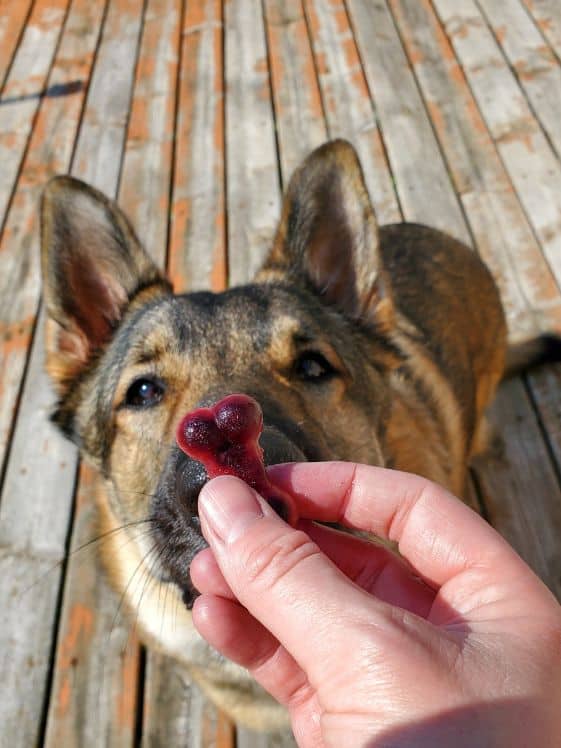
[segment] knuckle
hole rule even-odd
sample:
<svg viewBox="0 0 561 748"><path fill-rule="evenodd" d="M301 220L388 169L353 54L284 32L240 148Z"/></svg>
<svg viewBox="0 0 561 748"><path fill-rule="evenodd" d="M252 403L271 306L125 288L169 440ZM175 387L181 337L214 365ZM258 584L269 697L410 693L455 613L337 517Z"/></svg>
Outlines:
<svg viewBox="0 0 561 748"><path fill-rule="evenodd" d="M244 576L247 583L254 587L269 589L278 585L295 571L295 569L311 557L321 555L320 549L304 532L294 531L268 543L262 542L258 546L246 551L243 560Z"/></svg>

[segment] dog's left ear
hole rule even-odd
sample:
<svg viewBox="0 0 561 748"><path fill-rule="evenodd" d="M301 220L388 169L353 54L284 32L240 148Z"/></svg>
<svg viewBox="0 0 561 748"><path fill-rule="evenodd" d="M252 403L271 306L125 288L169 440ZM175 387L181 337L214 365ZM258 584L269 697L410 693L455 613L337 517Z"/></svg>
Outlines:
<svg viewBox="0 0 561 748"><path fill-rule="evenodd" d="M59 392L64 391L65 386L110 339L126 308L139 293L155 295L171 292L170 285L142 247L126 217L114 202L87 184L68 176L51 179L44 191L41 208L41 253L44 296L47 314L47 368Z"/></svg>
<svg viewBox="0 0 561 748"><path fill-rule="evenodd" d="M384 325L390 324L393 306L380 255L377 225L358 157L351 144L342 140L335 140L316 149L293 174L285 197L281 219L272 249L256 279L264 282L284 278L296 283L306 282L329 304L333 305L352 318Z"/></svg>

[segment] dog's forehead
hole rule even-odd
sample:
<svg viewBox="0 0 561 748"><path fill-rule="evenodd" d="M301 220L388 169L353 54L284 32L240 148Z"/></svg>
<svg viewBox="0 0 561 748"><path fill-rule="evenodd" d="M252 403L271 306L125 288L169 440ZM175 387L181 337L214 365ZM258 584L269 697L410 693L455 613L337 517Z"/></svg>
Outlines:
<svg viewBox="0 0 561 748"><path fill-rule="evenodd" d="M195 349L201 345L215 347L223 351L234 345L238 347L243 341L258 350L267 349L273 337L298 335L302 331L312 332L311 328L319 327L316 315L310 313L305 302L297 293L288 289L265 286L249 285L231 289L221 293L197 292L166 298L145 309L131 322L129 332L137 345L147 348L159 343L163 346L181 349Z"/></svg>

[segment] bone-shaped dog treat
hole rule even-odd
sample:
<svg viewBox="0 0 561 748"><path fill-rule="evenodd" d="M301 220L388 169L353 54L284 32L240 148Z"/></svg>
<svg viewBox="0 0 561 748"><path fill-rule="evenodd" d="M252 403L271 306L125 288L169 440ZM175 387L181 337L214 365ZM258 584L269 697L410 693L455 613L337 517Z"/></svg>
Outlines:
<svg viewBox="0 0 561 748"><path fill-rule="evenodd" d="M270 482L263 463L263 451L257 442L262 431L263 421L261 406L252 398L243 394L234 394L224 398L210 408L199 408L187 414L181 421L177 430L177 441L179 446L186 454L203 463L210 479L222 475L233 475L239 477L263 496L279 515L293 526L297 520L297 512L293 499Z"/></svg>

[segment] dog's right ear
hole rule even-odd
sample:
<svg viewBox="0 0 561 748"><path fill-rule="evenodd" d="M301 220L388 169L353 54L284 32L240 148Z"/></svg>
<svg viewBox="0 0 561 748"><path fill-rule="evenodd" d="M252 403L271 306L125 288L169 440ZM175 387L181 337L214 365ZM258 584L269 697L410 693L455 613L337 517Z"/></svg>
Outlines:
<svg viewBox="0 0 561 748"><path fill-rule="evenodd" d="M83 369L94 354L108 342L128 305L141 292L154 295L171 293L171 286L142 247L127 219L115 203L85 183L67 176L58 176L48 183L43 194L41 209L41 255L44 293L47 315L47 368L60 394L64 391L65 385Z"/></svg>

